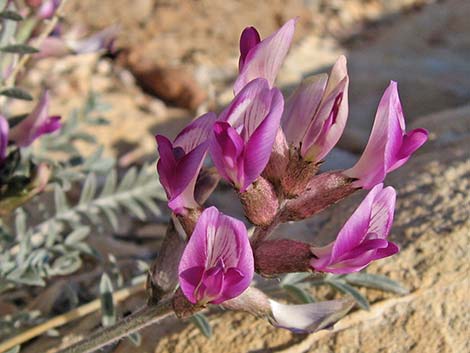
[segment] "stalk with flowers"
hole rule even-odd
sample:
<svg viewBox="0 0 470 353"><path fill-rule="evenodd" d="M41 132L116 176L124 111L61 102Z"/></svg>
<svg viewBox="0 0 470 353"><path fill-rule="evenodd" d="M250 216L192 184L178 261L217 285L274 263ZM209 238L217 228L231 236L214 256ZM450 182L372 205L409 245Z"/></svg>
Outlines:
<svg viewBox="0 0 470 353"><path fill-rule="evenodd" d="M173 313L184 319L212 305L219 305L230 310L242 310L268 320L275 326L297 332L313 332L331 327L353 307L354 303L348 298L300 305L290 305L278 302L251 284L255 274L269 278L296 272L314 272L345 274L359 271L374 261L394 255L399 251L399 246L387 239L393 222L396 194L394 188L383 184L388 173L402 166L427 139L427 131L423 129L407 131L396 82L391 82L380 100L370 138L359 161L350 169L319 173L321 164L341 137L347 121L349 79L345 57L339 57L329 75L321 74L304 79L290 97L285 98L274 83L291 44L297 20L292 19L263 41L255 28L249 27L242 32L240 43L239 74L235 82L233 101L219 114L207 113L194 120L172 141L162 135L156 136L160 158L156 167L172 213L161 253L148 273L147 287L149 297L147 306L121 321L62 351L67 352L90 352ZM269 239L273 231L280 223L299 221L311 217L361 189L370 191L338 233L335 241L325 246L288 239ZM247 219L255 229L250 237L244 221L203 205L221 180L230 184L237 193ZM213 166L204 163L209 156Z"/></svg>

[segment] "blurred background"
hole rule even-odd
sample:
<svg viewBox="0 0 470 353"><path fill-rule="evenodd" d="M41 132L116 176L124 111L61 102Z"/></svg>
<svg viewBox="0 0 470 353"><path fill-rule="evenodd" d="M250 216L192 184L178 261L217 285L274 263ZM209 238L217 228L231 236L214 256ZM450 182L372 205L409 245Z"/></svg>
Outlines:
<svg viewBox="0 0 470 353"><path fill-rule="evenodd" d="M105 146L104 155L116 157L121 169L154 161L157 156L154 134L174 136L192 119L208 110L220 111L233 97L232 86L237 73L239 35L245 26L255 26L264 39L290 18L299 17L293 45L276 83L287 94L307 75L328 71L340 54L347 55L350 78L350 112L347 129L338 147L327 157L326 168L344 168L353 164L367 141L379 99L391 79L397 81L408 128L424 127L430 130L430 140L410 162L390 177L387 183L397 188L399 200L392 238L403 248L399 255L370 266L368 272L383 274L403 283L411 292L401 297L371 289L360 289L371 303L370 311L358 311L344 319L335 330L307 336L272 328L268 323L240 313L216 313L210 316L213 337L206 338L193 326L171 320L162 325L143 329L139 348L126 339L108 351L117 352L235 352L467 352L469 319L470 155L470 0L278 0L268 1L100 0L70 0L65 9L65 26L92 33L114 25L120 28L114 53L105 55L95 53L59 58L45 58L35 63L23 84L33 92L48 86L53 98L51 111L65 117L92 92L111 108L102 113L111 125L92 127L89 131ZM94 298L101 271L117 268L125 275L138 259L149 263L158 250L159 238L165 231L164 223L123 219L118 230L102 236L90 235L90 244L104 254L113 254L114 262L105 261L88 274L84 269L66 280L58 277L45 288L22 294L32 300L28 307L51 316L75 306L65 294L71 285L81 302ZM361 197L351 199L309 221L281 227L278 236L289 235L312 240L312 234L330 234L337 231ZM24 346L21 352L53 352L68 341L84 335L98 325L101 319L98 312L60 328L60 338L45 334ZM243 214L226 187L210 201L234 216ZM143 303L144 295L142 291L119 304L120 315L129 313ZM80 147L86 153L89 146L84 142Z"/></svg>

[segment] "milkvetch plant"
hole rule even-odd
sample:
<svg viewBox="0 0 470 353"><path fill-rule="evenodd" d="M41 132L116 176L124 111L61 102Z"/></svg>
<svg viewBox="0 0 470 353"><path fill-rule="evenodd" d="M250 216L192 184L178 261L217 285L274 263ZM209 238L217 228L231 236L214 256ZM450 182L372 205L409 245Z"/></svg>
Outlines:
<svg viewBox="0 0 470 353"><path fill-rule="evenodd" d="M140 313L108 330L104 336L99 333L63 352L82 352L80 344L93 348L98 348L118 337L134 331L172 312L181 318L191 317L213 303L230 310L243 310L268 320L275 326L297 332L313 332L331 327L352 308L354 302L347 298L299 305L280 303L252 284L254 276L272 277L315 272L347 275L365 268L371 262L393 255L399 251L398 245L387 239L392 226L396 194L393 187L383 185L386 175L404 164L427 139L427 133L423 128L407 132L396 83L392 82L380 101L370 139L359 161L350 169L319 173L319 166L341 137L347 121L349 80L346 58L340 56L329 74L322 74L306 78L290 97L284 98L274 82L291 44L297 20L292 19L270 36L262 40L255 28L249 27L242 32L240 43L239 74L234 85L234 99L220 114L208 113L189 124L172 142L161 134L157 136L159 158L157 169L161 183L165 189L172 215L162 252L149 273L148 281L149 305ZM301 220L312 216L361 189L370 191L346 222L332 243L322 247L314 242L302 242L287 238L270 239L273 230L281 223ZM205 208L204 203L221 178L233 187L254 230L250 237L243 221L221 213L214 206ZM327 277L330 283L358 297L357 291L348 289L348 276L340 281ZM203 163L207 151L213 166ZM154 315L142 324L142 316L148 317Z"/></svg>

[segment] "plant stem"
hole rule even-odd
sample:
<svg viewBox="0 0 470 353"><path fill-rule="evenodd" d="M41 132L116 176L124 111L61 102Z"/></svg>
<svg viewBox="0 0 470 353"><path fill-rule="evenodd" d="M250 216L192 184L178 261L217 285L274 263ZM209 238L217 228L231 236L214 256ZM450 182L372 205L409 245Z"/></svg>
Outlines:
<svg viewBox="0 0 470 353"><path fill-rule="evenodd" d="M92 334L88 337L56 353L91 353L126 336L143 328L157 322L173 313L172 301L169 298L168 300L162 301L155 305L146 306L134 313L126 317L114 325L109 327L104 328Z"/></svg>

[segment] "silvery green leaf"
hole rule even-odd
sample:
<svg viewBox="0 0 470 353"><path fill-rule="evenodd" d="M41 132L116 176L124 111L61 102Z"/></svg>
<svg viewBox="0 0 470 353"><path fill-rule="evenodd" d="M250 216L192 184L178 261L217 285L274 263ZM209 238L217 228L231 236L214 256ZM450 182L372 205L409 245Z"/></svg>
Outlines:
<svg viewBox="0 0 470 353"><path fill-rule="evenodd" d="M113 325L116 321L116 314L114 302L112 294L113 292L113 288L112 283L109 277L106 273L103 273L101 279L99 288L100 292L101 305L102 321L102 326L107 327Z"/></svg>
<svg viewBox="0 0 470 353"><path fill-rule="evenodd" d="M114 169L110 171L111 172L107 175L104 186L100 194L100 198L110 195L115 191L117 183L117 174L115 170Z"/></svg>
<svg viewBox="0 0 470 353"><path fill-rule="evenodd" d="M127 337L131 342L134 346L139 347L141 345L142 339L141 335L137 332L136 332L129 334Z"/></svg>
<svg viewBox="0 0 470 353"><path fill-rule="evenodd" d="M310 277L311 277L311 273L307 272L293 272L295 273L290 273L284 276L280 282L281 286L288 285L292 285L301 282Z"/></svg>
<svg viewBox="0 0 470 353"><path fill-rule="evenodd" d="M5 10L0 12L0 18L16 21L20 21L23 20L23 17L18 13L14 11L10 10Z"/></svg>
<svg viewBox="0 0 470 353"><path fill-rule="evenodd" d="M67 275L75 272L81 268L82 262L77 252L74 252L60 257L55 260L51 266L50 273L52 275Z"/></svg>
<svg viewBox="0 0 470 353"><path fill-rule="evenodd" d="M9 43L11 43L12 38L16 37L15 36L18 25L18 22L14 21L4 21L2 24L2 29L0 32L0 46L3 46Z"/></svg>
<svg viewBox="0 0 470 353"><path fill-rule="evenodd" d="M139 172L136 180L136 184L142 184L146 183L149 179L149 177L150 175L155 176L155 174L153 173L149 173L148 170L149 166L146 162L141 168Z"/></svg>
<svg viewBox="0 0 470 353"><path fill-rule="evenodd" d="M33 97L27 92L22 89L15 87L11 87L13 88L8 88L1 91L0 90L0 95L6 96L6 97L18 99L23 100L32 101Z"/></svg>
<svg viewBox="0 0 470 353"><path fill-rule="evenodd" d="M135 167L132 167L125 175L120 184L117 190L117 192L122 192L132 187L135 183L137 175L137 171Z"/></svg>
<svg viewBox="0 0 470 353"><path fill-rule="evenodd" d="M72 245L76 243L78 243L85 239L89 234L91 229L87 226L84 226L74 230L73 232L69 234L65 240L65 244L68 245Z"/></svg>
<svg viewBox="0 0 470 353"><path fill-rule="evenodd" d="M18 238L24 237L26 234L26 214L22 208L18 208L16 211L15 223L16 233Z"/></svg>
<svg viewBox="0 0 470 353"><path fill-rule="evenodd" d="M73 139L75 140L79 140L90 143L96 143L96 138L94 135L84 132L77 132L73 134Z"/></svg>
<svg viewBox="0 0 470 353"><path fill-rule="evenodd" d="M23 284L27 285L44 286L45 284L44 280L40 276L35 269L28 266L22 266L15 269L7 275L7 279L8 279L14 282Z"/></svg>
<svg viewBox="0 0 470 353"><path fill-rule="evenodd" d="M281 287L292 297L292 298L301 304L306 304L315 302L314 298L305 290L302 288L295 285L286 284Z"/></svg>
<svg viewBox="0 0 470 353"><path fill-rule="evenodd" d="M83 186L79 202L80 205L87 204L94 198L96 191L97 182L96 177L94 173L90 173L87 177Z"/></svg>
<svg viewBox="0 0 470 353"><path fill-rule="evenodd" d="M408 294L409 290L404 287L399 283L385 276L376 274L370 274L363 272L347 274L344 278L347 282L354 285L367 287L381 290L403 295Z"/></svg>
<svg viewBox="0 0 470 353"><path fill-rule="evenodd" d="M78 251L83 254L86 254L97 258L100 256L99 255L96 250L95 250L88 244L84 242L79 242L72 245L71 248Z"/></svg>
<svg viewBox="0 0 470 353"><path fill-rule="evenodd" d="M154 200L149 196L145 194L143 194L138 196L138 200L148 209L155 215L158 216L162 214L161 210L160 209Z"/></svg>
<svg viewBox="0 0 470 353"><path fill-rule="evenodd" d="M54 201L56 212L57 214L66 212L69 208L69 206L67 202L66 194L58 184L54 184Z"/></svg>
<svg viewBox="0 0 470 353"><path fill-rule="evenodd" d="M369 303L366 297L362 295L359 291L352 286L348 284L344 281L339 279L329 279L325 280L325 282L344 293L351 295L361 308L368 311L370 307Z"/></svg>
<svg viewBox="0 0 470 353"><path fill-rule="evenodd" d="M100 207L100 209L103 213L114 231L117 231L119 226L118 218L114 210L108 207Z"/></svg>
<svg viewBox="0 0 470 353"><path fill-rule="evenodd" d="M127 208L128 208L130 212L136 216L141 220L145 220L146 219L146 215L144 210L143 209L137 202L130 198L127 198L129 199L123 200L123 205Z"/></svg>
<svg viewBox="0 0 470 353"><path fill-rule="evenodd" d="M39 50L31 46L24 44L10 44L12 45L8 45L1 47L0 46L0 51L3 52L7 53L24 54L33 54L39 52Z"/></svg>
<svg viewBox="0 0 470 353"><path fill-rule="evenodd" d="M207 318L204 314L198 313L197 313L191 317L190 320L201 332L202 334L208 338L210 338L212 334L212 328Z"/></svg>

